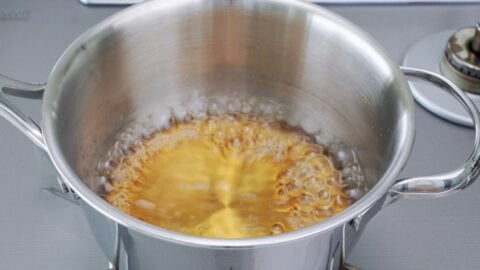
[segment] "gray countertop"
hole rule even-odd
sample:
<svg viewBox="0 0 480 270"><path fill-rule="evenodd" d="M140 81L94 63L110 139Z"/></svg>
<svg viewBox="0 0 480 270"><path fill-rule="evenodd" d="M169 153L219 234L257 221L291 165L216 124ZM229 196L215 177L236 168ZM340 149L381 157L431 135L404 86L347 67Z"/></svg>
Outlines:
<svg viewBox="0 0 480 270"><path fill-rule="evenodd" d="M41 172L35 158L38 154L33 145L19 132L4 120L0 118L0 177L2 184L0 190L0 269L63 269L106 269L106 261L96 244L78 207L44 190L39 180ZM402 200L384 209L371 221L348 260L363 269L457 269L480 269L480 232L480 183L476 182L466 190L452 197L430 200ZM100 20L120 9L119 7L85 7L73 0L50 0L36 1L0 0L0 73L22 80L37 82L44 82L58 57L73 39ZM412 6L390 5L356 6L326 6L362 27L381 43L399 64L409 46L425 35L439 31L471 25L479 19L480 5L416 5ZM445 171L461 164L471 149L473 141L473 131L444 121L417 106L417 130L415 148L401 176L414 176ZM40 117L40 102L15 99L16 103L37 121Z"/></svg>

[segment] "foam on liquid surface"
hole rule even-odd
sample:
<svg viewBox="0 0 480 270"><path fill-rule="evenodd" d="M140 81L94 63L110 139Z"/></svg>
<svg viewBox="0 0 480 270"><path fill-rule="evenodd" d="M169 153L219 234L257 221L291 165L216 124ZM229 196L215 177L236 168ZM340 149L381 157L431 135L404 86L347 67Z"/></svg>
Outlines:
<svg viewBox="0 0 480 270"><path fill-rule="evenodd" d="M327 151L299 129L295 129L266 115L254 114L237 108L237 112L227 112L220 114L205 114L200 117L187 119L188 115L176 111L176 117L182 117L181 121L173 121L149 135L147 139L124 150L121 158L107 164L102 177L106 178L105 197L112 204L133 216L152 224L178 232L202 236L226 238L240 238L264 236L295 230L328 218L348 207L351 203L341 171L335 167Z"/></svg>

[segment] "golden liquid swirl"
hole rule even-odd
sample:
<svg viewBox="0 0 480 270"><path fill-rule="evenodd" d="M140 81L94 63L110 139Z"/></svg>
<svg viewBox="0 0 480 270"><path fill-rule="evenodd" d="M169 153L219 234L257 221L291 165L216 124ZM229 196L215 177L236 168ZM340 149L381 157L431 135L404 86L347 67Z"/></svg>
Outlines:
<svg viewBox="0 0 480 270"><path fill-rule="evenodd" d="M210 115L202 119L175 123L168 129L157 131L141 145L133 148L131 154L123 157L106 175L114 187L105 196L110 203L137 218L152 224L174 231L201 236L224 238L242 238L263 236L295 230L323 220L334 215L349 206L350 201L344 191L340 171L336 169L322 146L315 143L300 130L291 128L270 118L248 114L227 114L219 116Z"/></svg>

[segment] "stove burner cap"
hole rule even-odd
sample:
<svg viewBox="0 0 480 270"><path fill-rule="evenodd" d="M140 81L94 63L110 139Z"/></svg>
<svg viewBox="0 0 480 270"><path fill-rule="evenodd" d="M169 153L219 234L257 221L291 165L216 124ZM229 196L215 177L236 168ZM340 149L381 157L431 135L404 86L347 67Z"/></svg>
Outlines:
<svg viewBox="0 0 480 270"><path fill-rule="evenodd" d="M441 63L441 67L443 74L464 90L479 94L480 94L480 22L474 27L470 27L461 29L455 32L450 38L445 49L444 56Z"/></svg>

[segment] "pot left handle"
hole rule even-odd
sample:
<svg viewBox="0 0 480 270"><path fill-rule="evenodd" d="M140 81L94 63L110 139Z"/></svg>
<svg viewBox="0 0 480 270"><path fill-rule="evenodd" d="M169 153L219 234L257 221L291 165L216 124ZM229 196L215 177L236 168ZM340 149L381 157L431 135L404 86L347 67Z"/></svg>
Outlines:
<svg viewBox="0 0 480 270"><path fill-rule="evenodd" d="M42 99L46 84L32 84L15 80L0 74L0 115L16 127L43 151L47 152L47 150L41 129L31 118L26 115L5 97L9 95L34 99Z"/></svg>

